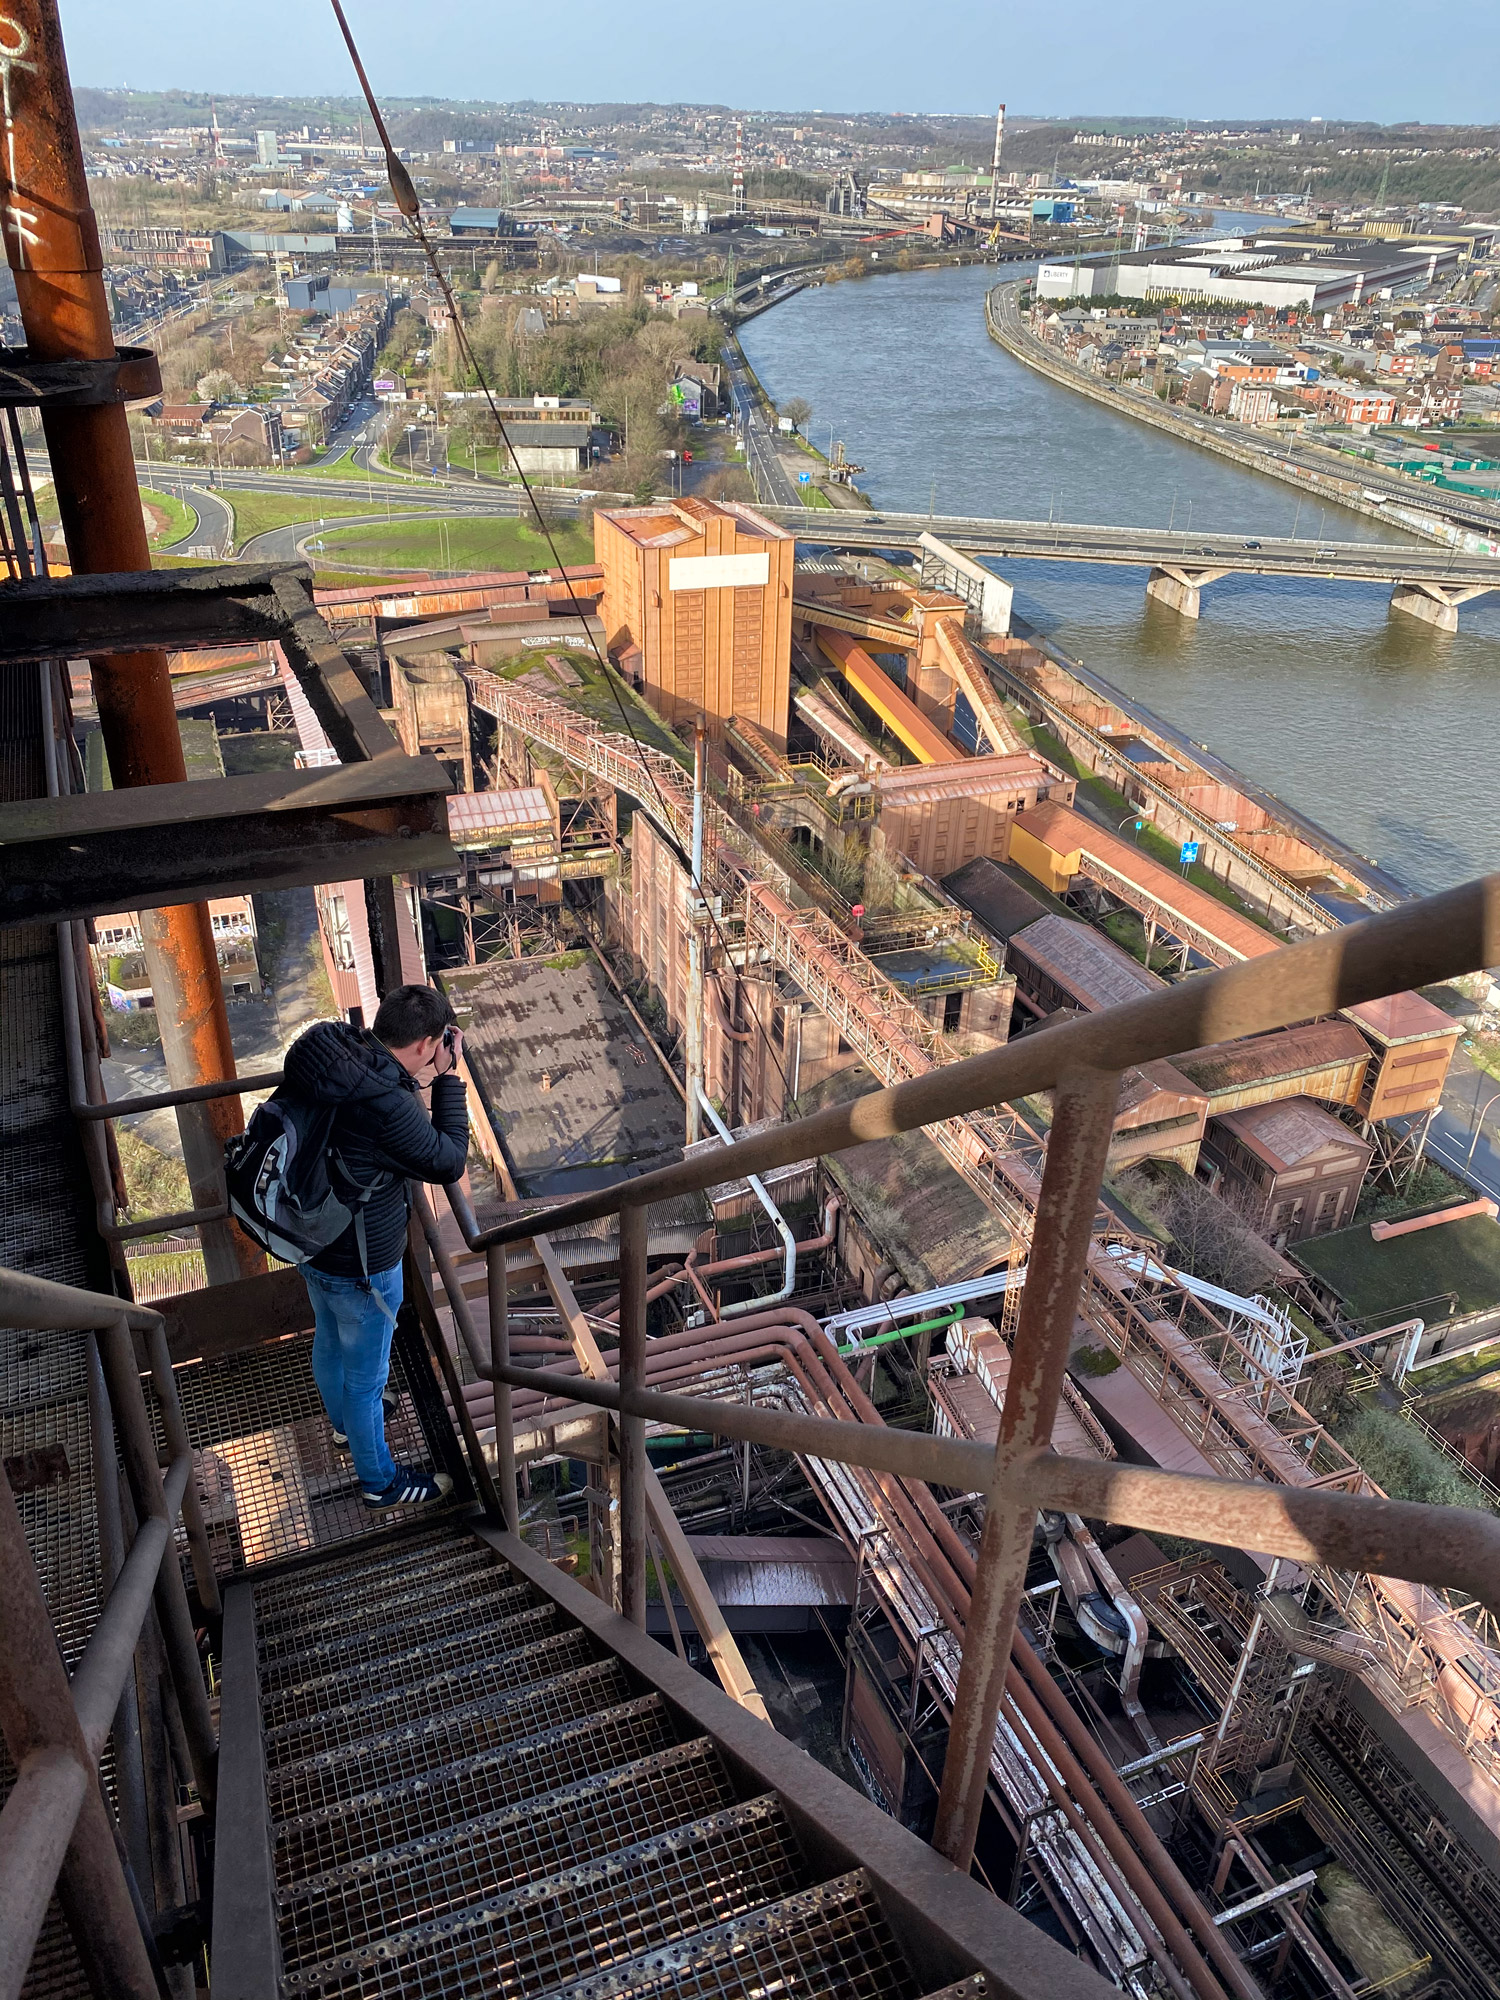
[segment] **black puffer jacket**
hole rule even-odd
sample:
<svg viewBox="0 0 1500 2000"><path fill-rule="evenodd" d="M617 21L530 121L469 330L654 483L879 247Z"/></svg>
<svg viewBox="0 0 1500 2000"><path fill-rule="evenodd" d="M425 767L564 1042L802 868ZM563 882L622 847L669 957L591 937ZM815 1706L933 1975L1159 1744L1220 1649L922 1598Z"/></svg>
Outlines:
<svg viewBox="0 0 1500 2000"><path fill-rule="evenodd" d="M286 1053L284 1072L287 1085L308 1099L341 1106L333 1127L334 1184L343 1195L346 1181L365 1187L384 1174L394 1177L369 1198L364 1215L369 1272L381 1272L399 1264L404 1253L408 1213L407 1179L442 1185L462 1177L467 1157L468 1136L464 1084L455 1074L441 1076L432 1084L430 1121L412 1079L371 1031L338 1022L321 1022L306 1030ZM353 1225L332 1245L310 1261L317 1270L355 1279L363 1274Z"/></svg>

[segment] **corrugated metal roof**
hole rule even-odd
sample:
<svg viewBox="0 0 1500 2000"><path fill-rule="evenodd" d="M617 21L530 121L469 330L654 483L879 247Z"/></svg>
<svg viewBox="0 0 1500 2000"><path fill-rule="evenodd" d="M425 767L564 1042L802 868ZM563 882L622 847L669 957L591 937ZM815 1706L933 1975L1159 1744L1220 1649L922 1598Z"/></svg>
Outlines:
<svg viewBox="0 0 1500 2000"><path fill-rule="evenodd" d="M1354 1133L1337 1119L1306 1099L1296 1098L1224 1114L1214 1122L1226 1128L1276 1170L1291 1168L1326 1145L1337 1144L1357 1151L1362 1145Z"/></svg>
<svg viewBox="0 0 1500 2000"><path fill-rule="evenodd" d="M1459 1024L1419 993L1406 991L1344 1010L1346 1017L1358 1023L1380 1041L1390 1045L1451 1035L1456 1038L1462 1031Z"/></svg>
<svg viewBox="0 0 1500 2000"><path fill-rule="evenodd" d="M1010 945L1071 990L1086 1005L1097 1011L1160 990L1164 983L1122 949L1081 923L1048 913L1011 937Z"/></svg>
<svg viewBox="0 0 1500 2000"><path fill-rule="evenodd" d="M1211 1096L1221 1095L1280 1078L1311 1075L1333 1067L1369 1061L1370 1048L1356 1028L1344 1021L1323 1021L1244 1040L1195 1050L1174 1058L1175 1067Z"/></svg>
<svg viewBox="0 0 1500 2000"><path fill-rule="evenodd" d="M899 767L880 773L874 784L883 801L904 806L935 803L946 799L1023 791L1044 783L1048 774L1040 761L1028 753L959 759L925 767Z"/></svg>
<svg viewBox="0 0 1500 2000"><path fill-rule="evenodd" d="M994 860L980 855L943 878L941 886L951 896L974 914L992 935L1005 941L1047 912L1041 901L1021 885L1012 880Z"/></svg>

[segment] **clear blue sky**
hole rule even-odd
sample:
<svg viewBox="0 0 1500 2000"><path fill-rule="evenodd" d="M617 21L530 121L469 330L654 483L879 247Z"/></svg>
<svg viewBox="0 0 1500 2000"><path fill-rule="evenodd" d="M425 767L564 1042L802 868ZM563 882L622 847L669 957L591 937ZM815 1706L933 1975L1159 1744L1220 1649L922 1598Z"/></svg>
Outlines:
<svg viewBox="0 0 1500 2000"><path fill-rule="evenodd" d="M399 0L346 0L377 92L500 100L715 102L750 108L988 112L999 98L1022 114L1336 117L1476 123L1500 119L1500 5L1494 0L1451 0L1442 8L1397 0L1331 0L1312 8L1162 10L1135 0L1077 0L1069 7L999 9L992 0L966 0L935 10L884 0L780 0L676 14L604 0L472 0L426 7ZM325 0L239 0L239 4L186 6L180 0L60 0L73 75L78 83L290 94L352 93L353 77Z"/></svg>

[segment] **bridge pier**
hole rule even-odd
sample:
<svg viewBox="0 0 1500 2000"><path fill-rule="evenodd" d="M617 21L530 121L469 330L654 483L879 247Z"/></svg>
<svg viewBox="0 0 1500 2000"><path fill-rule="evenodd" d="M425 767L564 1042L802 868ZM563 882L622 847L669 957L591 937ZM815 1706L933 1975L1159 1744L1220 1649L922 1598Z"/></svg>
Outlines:
<svg viewBox="0 0 1500 2000"><path fill-rule="evenodd" d="M1199 619L1201 612L1201 588L1229 573L1226 569L1190 568L1184 565L1173 564L1152 566L1147 585L1147 595L1166 605L1184 617Z"/></svg>
<svg viewBox="0 0 1500 2000"><path fill-rule="evenodd" d="M1394 586L1390 601L1390 609L1421 620L1447 632L1458 631L1458 606L1486 593L1491 586L1483 585L1459 586L1427 581L1401 581Z"/></svg>

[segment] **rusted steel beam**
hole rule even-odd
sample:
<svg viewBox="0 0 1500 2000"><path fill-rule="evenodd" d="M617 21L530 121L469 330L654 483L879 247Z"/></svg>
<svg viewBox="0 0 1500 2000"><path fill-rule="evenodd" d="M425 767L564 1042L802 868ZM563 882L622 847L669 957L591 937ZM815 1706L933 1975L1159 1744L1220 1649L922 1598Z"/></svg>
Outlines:
<svg viewBox="0 0 1500 2000"><path fill-rule="evenodd" d="M51 361L35 360L25 348L0 348L0 406L50 408L76 407L136 401L163 393L158 359L154 351L143 347L116 347L112 358L96 360L70 359Z"/></svg>
<svg viewBox="0 0 1500 2000"><path fill-rule="evenodd" d="M79 653L84 643L105 652L243 645L280 637L287 615L273 585L283 573L311 579L305 564L246 564L183 570L99 573L12 582L0 587L0 667Z"/></svg>
<svg viewBox="0 0 1500 2000"><path fill-rule="evenodd" d="M1493 875L1330 933L1039 1033L736 1142L735 1171L760 1173L1055 1088L1060 1076L1073 1069L1123 1070L1191 1048L1251 1035L1500 962L1500 875ZM722 1156L710 1153L481 1231L471 1247L509 1242L616 1214L627 1191L632 1202L658 1202L705 1189L723 1174Z"/></svg>
<svg viewBox="0 0 1500 2000"><path fill-rule="evenodd" d="M39 362L116 362L115 343L56 0L11 0L5 24L4 144L0 148L0 214L29 354ZM42 407L49 459L71 566L75 573L149 572L152 566L124 404L112 402ZM169 1079L179 1087L234 1073L234 1058L216 948L206 904L182 904L142 913L143 948L155 992ZM187 776L166 652L89 653L100 725L115 790L184 782ZM180 1113L185 1162L196 1207L209 1205L218 1191L223 1143L245 1123L238 1100L228 1099ZM226 1219L202 1225L200 1235L209 1277L219 1281L265 1267L262 1253Z"/></svg>
<svg viewBox="0 0 1500 2000"><path fill-rule="evenodd" d="M1044 1451L1021 1457L1010 1474L1020 1503L1032 1511L1051 1506L1127 1526L1169 1531L1210 1543L1467 1590L1500 1613L1500 1520L1475 1510L1222 1479L1060 1457ZM508 1384L559 1398L559 1410L529 1420L542 1425L565 1418L570 1403L630 1412L656 1422L991 1496L996 1492L994 1451L982 1444L877 1425L811 1417L711 1397L644 1391L625 1400L614 1383L512 1366L503 1371Z"/></svg>
<svg viewBox="0 0 1500 2000"><path fill-rule="evenodd" d="M994 1458L993 1496L986 1511L932 1843L961 1869L969 1867L989 1779L996 1731L1037 1516L1016 1487L1015 1468L1050 1440L1064 1378L1118 1095L1118 1073L1083 1070L1066 1073L1057 1087L1034 1234Z"/></svg>
<svg viewBox="0 0 1500 2000"><path fill-rule="evenodd" d="M450 783L435 758L392 757L317 770L250 774L206 782L185 782L0 805L0 925L96 915L124 907L150 912L195 893L218 895L454 865L444 803ZM175 1082L183 1093L233 1075L232 1055L213 1035L210 1048L194 1052L195 1065L220 1052L224 1059ZM177 977L177 1007L187 1007L188 980ZM173 1003L170 992L157 1006L166 1030ZM214 987L218 982L217 950L209 929ZM179 1104L195 1099L175 1092Z"/></svg>

